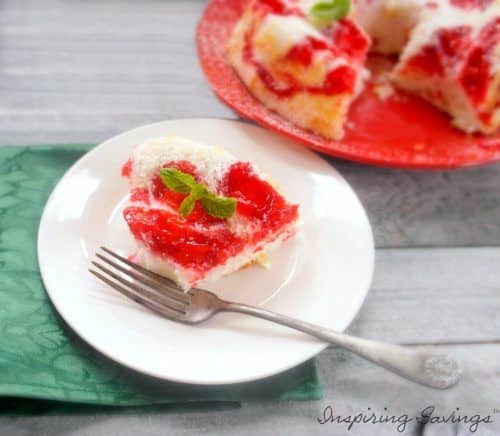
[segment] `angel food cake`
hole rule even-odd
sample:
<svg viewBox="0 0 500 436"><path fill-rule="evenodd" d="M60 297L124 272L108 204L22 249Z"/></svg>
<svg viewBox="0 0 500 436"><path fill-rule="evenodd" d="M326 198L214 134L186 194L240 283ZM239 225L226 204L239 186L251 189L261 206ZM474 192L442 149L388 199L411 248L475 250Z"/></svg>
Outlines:
<svg viewBox="0 0 500 436"><path fill-rule="evenodd" d="M340 138L343 133L343 124L351 101L360 92L366 72L363 66L369 43L368 36L349 18L331 22L320 18L309 20L307 2L288 0L256 0L251 2L234 31L229 44L229 56L233 66L251 93L269 107L299 126L332 138Z"/></svg>
<svg viewBox="0 0 500 436"><path fill-rule="evenodd" d="M420 21L412 31L394 72L394 81L399 87L419 95L451 115L454 125L467 132L494 133L500 125L500 3L493 3L487 7L466 3L469 7L458 7L448 4L441 5L435 10L425 11Z"/></svg>
<svg viewBox="0 0 500 436"><path fill-rule="evenodd" d="M193 142L183 138L173 136L151 139L136 147L130 159L123 167L122 174L129 179L131 196L124 212L126 222L139 247L132 260L146 268L173 279L185 290L197 285L201 280L213 280L237 270L261 256L295 234L299 219L298 206L288 202L251 163L240 161L223 149Z"/></svg>
<svg viewBox="0 0 500 436"><path fill-rule="evenodd" d="M364 67L367 51L399 58L390 79L395 87L420 96L450 115L454 125L465 132L489 134L497 132L500 126L500 0L351 0L251 0L245 12L233 31L228 48L228 56L233 67L251 93L265 105L300 127L333 139L342 139L349 107L362 90L369 74Z"/></svg>

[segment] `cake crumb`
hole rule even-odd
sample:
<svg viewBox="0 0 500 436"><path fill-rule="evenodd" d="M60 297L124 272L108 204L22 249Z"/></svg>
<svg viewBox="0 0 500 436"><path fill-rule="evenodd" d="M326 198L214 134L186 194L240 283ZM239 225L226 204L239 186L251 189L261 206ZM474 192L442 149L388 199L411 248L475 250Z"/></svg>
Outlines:
<svg viewBox="0 0 500 436"><path fill-rule="evenodd" d="M268 270L270 269L270 262L267 253L263 252L258 252L252 260L242 265L241 270L246 269L255 264Z"/></svg>
<svg viewBox="0 0 500 436"><path fill-rule="evenodd" d="M373 91L376 96L382 101L386 100L393 95L395 91L393 87L390 83L386 82L384 83L378 84L373 87Z"/></svg>
<svg viewBox="0 0 500 436"><path fill-rule="evenodd" d="M255 258L255 263L260 266L268 270L270 269L270 261L268 256L267 253L263 252L260 252Z"/></svg>

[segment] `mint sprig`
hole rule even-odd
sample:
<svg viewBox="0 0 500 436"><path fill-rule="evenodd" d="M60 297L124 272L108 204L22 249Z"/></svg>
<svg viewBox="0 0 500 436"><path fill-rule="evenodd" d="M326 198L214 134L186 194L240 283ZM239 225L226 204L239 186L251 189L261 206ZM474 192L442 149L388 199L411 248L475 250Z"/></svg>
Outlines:
<svg viewBox="0 0 500 436"><path fill-rule="evenodd" d="M193 176L173 168L164 168L160 170L160 177L163 183L171 190L178 193L189 194L184 198L179 207L179 213L184 217L188 216L193 210L197 201L199 201L206 213L217 218L226 219L232 217L236 209L237 202L236 198L219 196L209 192L204 184L197 183Z"/></svg>
<svg viewBox="0 0 500 436"><path fill-rule="evenodd" d="M220 218L228 218L232 216L236 210L237 200L231 197L225 197L217 196L213 194L208 193L200 199L202 206L207 214Z"/></svg>
<svg viewBox="0 0 500 436"><path fill-rule="evenodd" d="M341 19L347 16L349 12L350 6L350 0L324 0L314 4L310 10L310 14L315 18L325 21L329 22Z"/></svg>
<svg viewBox="0 0 500 436"><path fill-rule="evenodd" d="M160 177L164 184L171 190L175 192L182 193L190 193L192 189L197 183L193 176L189 174L185 173L173 168L164 168L160 170Z"/></svg>

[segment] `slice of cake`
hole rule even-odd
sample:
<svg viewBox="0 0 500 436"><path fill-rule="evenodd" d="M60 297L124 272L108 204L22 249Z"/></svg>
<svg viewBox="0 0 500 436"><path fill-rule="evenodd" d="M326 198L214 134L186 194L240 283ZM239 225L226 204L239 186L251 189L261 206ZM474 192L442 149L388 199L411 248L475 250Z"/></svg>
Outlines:
<svg viewBox="0 0 500 436"><path fill-rule="evenodd" d="M441 6L435 11L426 11L421 18L419 23L413 30L394 72L394 80L397 85L426 99L452 116L454 125L466 132L494 133L500 126L500 2L479 0L453 0Z"/></svg>
<svg viewBox="0 0 500 436"><path fill-rule="evenodd" d="M296 232L298 220L298 206L289 203L251 163L239 161L223 149L200 144L178 137L153 138L136 147L131 158L124 166L122 172L129 179L131 195L124 212L124 217L139 247L133 260L146 268L173 279L184 289L189 289L202 280L213 280L232 272L253 261L267 251L278 246Z"/></svg>
<svg viewBox="0 0 500 436"><path fill-rule="evenodd" d="M252 94L266 106L299 126L329 138L338 139L342 137L345 118L351 102L361 90L367 73L363 66L369 43L368 37L354 22L347 18L337 19L347 11L325 7L323 2L288 0L252 0L234 30L229 43L229 59L236 72Z"/></svg>

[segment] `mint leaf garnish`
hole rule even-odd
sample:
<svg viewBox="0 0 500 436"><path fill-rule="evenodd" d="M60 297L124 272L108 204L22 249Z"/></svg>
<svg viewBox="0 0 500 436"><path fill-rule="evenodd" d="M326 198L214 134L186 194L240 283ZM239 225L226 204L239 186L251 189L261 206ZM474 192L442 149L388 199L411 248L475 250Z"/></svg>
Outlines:
<svg viewBox="0 0 500 436"><path fill-rule="evenodd" d="M184 198L179 207L179 212L181 216L185 217L189 215L193 210L195 206L197 199L191 194Z"/></svg>
<svg viewBox="0 0 500 436"><path fill-rule="evenodd" d="M350 0L325 0L314 4L310 10L310 14L315 18L330 22L332 21L341 19L347 16L350 8Z"/></svg>
<svg viewBox="0 0 500 436"><path fill-rule="evenodd" d="M192 189L197 183L193 176L190 175L173 168L164 168L160 170L160 177L164 184L170 189L175 192L180 193L190 193Z"/></svg>
<svg viewBox="0 0 500 436"><path fill-rule="evenodd" d="M201 202L202 206L206 213L217 218L226 219L232 217L236 209L237 201L235 198L219 196L209 192L204 184L197 183L193 176L173 168L164 168L160 170L160 177L163 183L171 190L178 193L189 194L184 198L179 207L179 212L181 216L186 217L193 211L197 200Z"/></svg>
<svg viewBox="0 0 500 436"><path fill-rule="evenodd" d="M224 218L222 219L230 218L234 213L236 209L237 201L235 198L218 196L209 193L200 200L203 207L206 212L211 215L217 218Z"/></svg>
<svg viewBox="0 0 500 436"><path fill-rule="evenodd" d="M200 199L209 194L208 193L208 192L203 184L196 184L192 189L190 194L196 197L196 199Z"/></svg>

